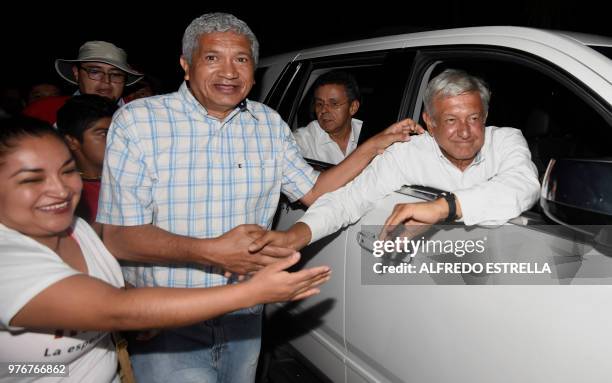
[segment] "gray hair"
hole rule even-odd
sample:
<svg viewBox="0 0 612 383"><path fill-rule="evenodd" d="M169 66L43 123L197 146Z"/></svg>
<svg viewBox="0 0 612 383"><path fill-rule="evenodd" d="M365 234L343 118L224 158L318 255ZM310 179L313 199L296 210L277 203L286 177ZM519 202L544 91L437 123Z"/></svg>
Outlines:
<svg viewBox="0 0 612 383"><path fill-rule="evenodd" d="M485 117L488 115L488 110L491 93L486 83L480 78L473 76L462 70L452 69L446 69L430 81L425 91L424 96L425 111L432 116L434 111L433 104L434 98L439 95L445 97L456 96L467 93L477 91L480 95L483 106Z"/></svg>
<svg viewBox="0 0 612 383"><path fill-rule="evenodd" d="M229 31L246 36L250 40L251 46L251 54L256 68L259 56L259 44L257 38L245 22L230 14L226 13L208 13L194 19L186 29L183 36L182 43L182 54L186 61L191 65L192 61L192 54L198 46L198 39L203 34L218 32L227 32Z"/></svg>

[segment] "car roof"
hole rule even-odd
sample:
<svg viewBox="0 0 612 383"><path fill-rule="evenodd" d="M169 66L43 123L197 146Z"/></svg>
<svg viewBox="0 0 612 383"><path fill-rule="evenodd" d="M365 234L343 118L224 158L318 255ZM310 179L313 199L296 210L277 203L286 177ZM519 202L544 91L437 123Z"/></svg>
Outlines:
<svg viewBox="0 0 612 383"><path fill-rule="evenodd" d="M587 45L612 47L612 38L581 33L511 26L484 26L478 27L457 28L411 33L366 39L305 49L265 58L260 61L260 66L285 65L291 61L346 54L400 48L456 45L485 45L511 48L541 57L564 68L574 74L579 73L580 79L599 92L609 93L612 85L612 60Z"/></svg>
<svg viewBox="0 0 612 383"><path fill-rule="evenodd" d="M596 35L577 32L564 31L556 30L551 30L550 32L565 36L570 38L584 45L593 46L597 46L612 47L612 37Z"/></svg>
<svg viewBox="0 0 612 383"><path fill-rule="evenodd" d="M493 37L501 42L506 39L519 39L527 41L537 41L549 45L553 45L562 39L574 41L576 44L612 47L612 37L567 31L549 30L525 27L507 26L484 26L478 27L457 28L401 34L352 41L299 50L263 58L260 64L264 66L279 59L283 60L288 56L307 58L343 53L345 51L356 52L363 51L380 50L412 46L443 45L458 43L488 43Z"/></svg>

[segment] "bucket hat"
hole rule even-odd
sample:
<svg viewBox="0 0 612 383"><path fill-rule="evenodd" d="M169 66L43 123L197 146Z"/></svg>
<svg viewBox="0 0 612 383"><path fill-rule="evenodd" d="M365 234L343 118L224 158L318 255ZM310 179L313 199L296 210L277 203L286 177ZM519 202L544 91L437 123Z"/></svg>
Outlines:
<svg viewBox="0 0 612 383"><path fill-rule="evenodd" d="M115 67L122 70L127 73L128 77L126 81L126 86L132 85L142 78L143 74L131 68L127 62L127 55L125 51L111 43L100 41L90 41L85 43L80 47L77 59L72 60L64 59L57 59L55 62L55 68L60 76L72 84L78 85L76 79L72 70L72 66L80 62L101 62Z"/></svg>

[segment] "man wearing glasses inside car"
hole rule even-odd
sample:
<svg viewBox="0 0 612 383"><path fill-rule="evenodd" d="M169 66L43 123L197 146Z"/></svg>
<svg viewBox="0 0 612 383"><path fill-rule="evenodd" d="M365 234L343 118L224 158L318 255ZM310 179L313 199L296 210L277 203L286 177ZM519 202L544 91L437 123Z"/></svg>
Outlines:
<svg viewBox="0 0 612 383"><path fill-rule="evenodd" d="M143 75L130 67L127 62L127 55L125 51L111 43L100 41L90 41L85 43L80 47L77 59L72 60L60 59L55 60L55 67L59 75L67 81L80 87L75 94L97 94L117 102L118 107L126 104L121 97L125 86L129 86L141 80Z"/></svg>
<svg viewBox="0 0 612 383"><path fill-rule="evenodd" d="M339 163L347 157L357 146L361 129L363 122L353 117L360 108L360 92L356 81L353 76L346 72L334 70L326 73L317 78L313 86L314 91L312 107L316 119L312 121L306 126L295 131L294 136L303 157L326 162L334 165Z"/></svg>

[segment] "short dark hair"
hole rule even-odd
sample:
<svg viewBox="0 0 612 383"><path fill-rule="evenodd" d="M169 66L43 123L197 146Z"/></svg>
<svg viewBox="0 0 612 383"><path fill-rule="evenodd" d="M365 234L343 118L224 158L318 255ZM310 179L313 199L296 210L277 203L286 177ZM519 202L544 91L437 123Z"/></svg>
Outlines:
<svg viewBox="0 0 612 383"><path fill-rule="evenodd" d="M37 119L23 116L18 116L5 119L0 119L0 158L3 157L13 149L18 146L21 139L28 137L42 137L49 135L58 139L64 144L64 140L52 126L45 122Z"/></svg>
<svg viewBox="0 0 612 383"><path fill-rule="evenodd" d="M57 112L57 125L59 132L63 135L70 135L82 142L83 138L83 133L91 127L91 125L102 118L112 117L118 107L114 101L96 94L82 94L70 98L66 102Z"/></svg>
<svg viewBox="0 0 612 383"><path fill-rule="evenodd" d="M313 85L313 89L314 91L323 85L327 85L331 84L344 86L350 103L355 100L361 101L361 94L357 82L354 77L350 74L344 71L337 70L333 70L323 74L316 79Z"/></svg>

